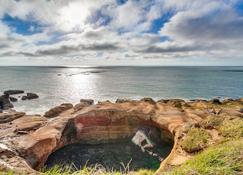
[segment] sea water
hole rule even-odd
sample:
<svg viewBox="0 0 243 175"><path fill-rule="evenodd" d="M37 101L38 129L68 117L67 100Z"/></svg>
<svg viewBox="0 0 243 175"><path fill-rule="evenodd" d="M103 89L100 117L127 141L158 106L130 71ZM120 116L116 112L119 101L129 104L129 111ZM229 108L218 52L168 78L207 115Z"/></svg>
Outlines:
<svg viewBox="0 0 243 175"><path fill-rule="evenodd" d="M37 93L40 98L35 100L25 101L18 100L14 105L16 110L23 111L30 113L42 113L50 108L63 103L78 103L80 99L84 98L93 99L97 101L107 100L114 101L118 98L124 98L139 99L145 97L151 97L156 100L168 98L181 98L186 100L199 98L208 99L216 97L223 97L238 98L243 96L243 67L0 67L0 94L5 90L14 89L23 90L29 92ZM21 94L14 96L20 98Z"/></svg>

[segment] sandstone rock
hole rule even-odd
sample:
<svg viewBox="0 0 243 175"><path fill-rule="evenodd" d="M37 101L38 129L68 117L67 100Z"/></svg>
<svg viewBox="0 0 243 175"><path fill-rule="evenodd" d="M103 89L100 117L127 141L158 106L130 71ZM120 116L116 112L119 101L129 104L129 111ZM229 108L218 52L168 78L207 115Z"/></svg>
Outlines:
<svg viewBox="0 0 243 175"><path fill-rule="evenodd" d="M12 102L17 102L19 100L17 98L13 97L9 97L9 100Z"/></svg>
<svg viewBox="0 0 243 175"><path fill-rule="evenodd" d="M123 103L131 101L128 99L117 99L115 103Z"/></svg>
<svg viewBox="0 0 243 175"><path fill-rule="evenodd" d="M94 100L90 99L81 99L80 102L81 103L89 105L93 105L94 104Z"/></svg>
<svg viewBox="0 0 243 175"><path fill-rule="evenodd" d="M8 114L2 113L0 115L0 123L5 123L10 122L14 120L24 116L26 114L23 112L15 112L11 113L6 113Z"/></svg>
<svg viewBox="0 0 243 175"><path fill-rule="evenodd" d="M226 98L221 102L224 104L230 103L235 101L231 98Z"/></svg>
<svg viewBox="0 0 243 175"><path fill-rule="evenodd" d="M166 103L170 101L167 99L161 99L156 102L158 103Z"/></svg>
<svg viewBox="0 0 243 175"><path fill-rule="evenodd" d="M25 92L22 90L8 90L3 92L5 93L3 94L8 95L21 94Z"/></svg>
<svg viewBox="0 0 243 175"><path fill-rule="evenodd" d="M74 111L76 112L83 109L85 107L87 107L94 104L94 100L86 99L81 99L79 104L76 104L74 107Z"/></svg>
<svg viewBox="0 0 243 175"><path fill-rule="evenodd" d="M74 112L72 104L63 104L50 110L45 113L46 118L39 116L24 116L24 113L20 114L15 112L9 113L0 113L0 142L18 153L7 157L8 153L4 151L0 156L0 167L5 170L11 167L16 172L21 169L24 172L37 173L34 169L38 170L42 168L48 157L51 153L67 145L78 142L85 144L94 144L109 143L123 139L131 139L139 131L144 132L143 128L152 128L157 130L167 136L159 138L159 140L167 137L173 139L175 144L169 158L164 161L161 167L168 166L179 165L192 156L180 148L180 142L186 135L188 130L191 126L200 127L199 123L209 115L207 111L207 106L213 104L209 101L204 102L190 102L190 106L185 106L183 100L169 100L165 103L158 102L154 104L152 100L139 101L135 101L124 103L117 103L105 102L98 105L92 105L92 101L82 100L77 108L79 110ZM152 151L151 155L157 156L153 146L157 139L150 137L149 133L154 133L153 131L144 133L148 140L141 137L137 143L140 144L145 151ZM219 115L219 117L233 115L237 117L240 113L239 110L241 103L235 100L236 105L226 107L223 105L219 107L224 109ZM183 112L173 105L177 103L183 104ZM86 105L90 107L81 108ZM200 103L199 108L196 107ZM20 163L17 166L16 162ZM176 159L180 157L179 161ZM1 164L4 161L4 165Z"/></svg>
<svg viewBox="0 0 243 175"><path fill-rule="evenodd" d="M107 100L103 101L98 101L98 103L96 104L100 105L111 104L111 101Z"/></svg>
<svg viewBox="0 0 243 175"><path fill-rule="evenodd" d="M173 106L177 108L182 109L183 105L187 104L184 100L180 99L172 99L168 100L167 104Z"/></svg>
<svg viewBox="0 0 243 175"><path fill-rule="evenodd" d="M30 100L39 98L39 96L37 94L33 93L27 93L27 95L22 97L21 99L24 100Z"/></svg>
<svg viewBox="0 0 243 175"><path fill-rule="evenodd" d="M62 104L59 106L53 108L48 111L44 114L44 117L51 118L55 117L62 113L63 112L72 108L73 108L73 105L69 103L65 103L63 104Z"/></svg>
<svg viewBox="0 0 243 175"><path fill-rule="evenodd" d="M142 102L146 102L152 104L156 104L156 102L151 98L142 98L141 100Z"/></svg>
<svg viewBox="0 0 243 175"><path fill-rule="evenodd" d="M126 99L117 99L115 103L131 103L136 102L136 100Z"/></svg>
<svg viewBox="0 0 243 175"><path fill-rule="evenodd" d="M22 117L13 121L12 124L14 127L15 125L15 129L14 131L18 133L23 132L27 132L36 130L41 126L46 123L47 119L45 117L39 116L25 116L23 117Z"/></svg>
<svg viewBox="0 0 243 175"><path fill-rule="evenodd" d="M176 104L181 103L179 104L184 103L185 103L185 101L181 99L162 99L157 101L160 103L166 103L175 105Z"/></svg>

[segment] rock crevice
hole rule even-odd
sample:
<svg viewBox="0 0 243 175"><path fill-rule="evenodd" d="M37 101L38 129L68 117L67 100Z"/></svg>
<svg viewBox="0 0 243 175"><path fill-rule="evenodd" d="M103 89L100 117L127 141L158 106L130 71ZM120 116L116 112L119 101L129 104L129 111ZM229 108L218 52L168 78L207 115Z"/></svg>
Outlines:
<svg viewBox="0 0 243 175"><path fill-rule="evenodd" d="M50 110L43 116L28 116L23 113L12 112L11 114L7 112L0 114L0 169L7 170L12 170L18 173L25 172L31 174L35 174L42 168L51 154L61 148L68 145L76 143L89 144L102 144L115 142L123 139L132 138L138 131L142 132L141 128L148 127L159 129L162 134L162 140L167 141L174 140L174 146L170 155L162 162L161 167L158 171L162 171L165 167L174 166L182 163L191 157L191 155L182 150L179 141L183 136L184 128L189 124L197 126L202 119L212 114L208 109L210 105L212 109L218 108L222 109L220 115L230 115L243 115L239 111L242 107L242 101L239 100L229 101L235 105L228 107L226 103L216 104L209 101L194 101L186 102L182 100L161 100L156 102L151 99L147 98L138 101L130 100L119 100L115 103L108 102L93 104L93 100L81 100L79 104L74 106L70 104L63 104ZM142 149L150 148L152 144L148 141L143 145L138 138L137 143Z"/></svg>

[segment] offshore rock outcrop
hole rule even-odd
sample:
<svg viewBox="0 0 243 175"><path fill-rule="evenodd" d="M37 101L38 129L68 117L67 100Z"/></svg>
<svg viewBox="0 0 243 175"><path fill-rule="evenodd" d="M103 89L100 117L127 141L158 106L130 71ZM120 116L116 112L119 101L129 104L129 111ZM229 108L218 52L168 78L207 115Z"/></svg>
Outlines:
<svg viewBox="0 0 243 175"><path fill-rule="evenodd" d="M158 174L169 167L179 165L191 158L194 155L183 150L180 143L186 135L188 128L192 127L199 127L202 120L211 115L238 117L242 117L243 99L224 101L220 104L211 101L197 100L186 102L180 99L164 100L155 101L149 98L145 98L137 101L133 100L119 100L115 103L105 102L94 104L92 100L81 100L79 104L73 107L72 104L63 104L50 110L43 116L37 115L29 116L24 113L14 112L5 112L0 115L0 170L3 171L11 170L17 173L38 174L38 172L44 165L50 154L67 145L75 143L92 144L109 143L120 139L124 139L132 137L145 126L159 128L161 132L161 140L174 140L174 145L170 154L161 164ZM208 144L216 144L220 136L217 130L211 128L204 130L211 136ZM139 146L139 141L135 140Z"/></svg>
<svg viewBox="0 0 243 175"><path fill-rule="evenodd" d="M0 112L2 112L2 110L7 110L13 108L14 108L14 105L10 102L17 102L18 100L18 98L11 96L9 95L13 95L22 94L25 92L22 90L6 90L8 91L4 91L3 95L0 95ZM21 99L22 100L31 100L39 98L39 96L35 93L27 93L27 94L22 96ZM19 97L20 99L20 96Z"/></svg>
<svg viewBox="0 0 243 175"><path fill-rule="evenodd" d="M39 98L39 96L35 93L28 93L24 96L22 96L21 100L30 100Z"/></svg>
<svg viewBox="0 0 243 175"><path fill-rule="evenodd" d="M7 94L3 94L5 95L0 96L0 110L5 110L10 109L14 107L10 100L9 95Z"/></svg>

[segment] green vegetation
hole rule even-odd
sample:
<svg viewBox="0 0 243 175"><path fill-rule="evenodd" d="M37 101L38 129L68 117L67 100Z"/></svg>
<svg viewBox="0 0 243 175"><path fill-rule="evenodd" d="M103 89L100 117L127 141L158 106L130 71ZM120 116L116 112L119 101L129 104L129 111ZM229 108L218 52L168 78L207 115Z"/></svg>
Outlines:
<svg viewBox="0 0 243 175"><path fill-rule="evenodd" d="M211 147L207 149L201 153L197 155L192 159L188 161L180 167L176 168L169 172L163 174L166 175L238 175L242 174L243 170L243 139L239 139L241 140L234 140L219 144Z"/></svg>
<svg viewBox="0 0 243 175"><path fill-rule="evenodd" d="M188 132L184 139L182 140L181 145L184 150L191 153L192 152L198 151L206 147L207 147L208 139L209 141L210 137L209 133L206 132L206 130L199 128L190 128Z"/></svg>
<svg viewBox="0 0 243 175"><path fill-rule="evenodd" d="M219 127L222 123L223 122L223 118L220 116L211 115L209 116L205 119L202 121L201 126L206 129L215 129Z"/></svg>
<svg viewBox="0 0 243 175"><path fill-rule="evenodd" d="M156 171L143 169L136 171L130 171L129 169L129 165L124 166L124 170L122 171L111 171L113 170L108 171L101 166L97 165L92 168L88 167L83 167L83 169L74 171L73 168L74 167L70 167L62 168L58 166L56 166L48 170L43 170L43 175L153 175L155 172Z"/></svg>
<svg viewBox="0 0 243 175"><path fill-rule="evenodd" d="M143 169L137 171L125 172L107 171L103 169L104 168L98 166L93 168L89 168L85 167L81 170L74 171L69 168L62 168L58 166L56 166L48 170L41 174L46 175L153 175L155 172L156 171ZM0 172L0 175L16 175L16 173L10 172ZM24 174L18 174L21 175L26 175Z"/></svg>
<svg viewBox="0 0 243 175"><path fill-rule="evenodd" d="M16 175L16 173L12 172L13 171L5 172L1 172L0 170L0 175Z"/></svg>
<svg viewBox="0 0 243 175"><path fill-rule="evenodd" d="M236 118L231 120L229 119L225 119L219 127L218 129L221 135L227 138L238 138L243 137L243 119L239 118Z"/></svg>
<svg viewBox="0 0 243 175"><path fill-rule="evenodd" d="M201 129L194 126L196 125L190 125L183 131L185 135L180 142L182 149L189 153L199 152L197 151L204 150L196 154L194 157L183 164L181 166L172 168L170 171L163 173L163 175L241 175L243 171L243 119L239 117L224 116L218 115L210 115L203 120L200 124ZM76 170L72 167L63 168L56 166L48 170L43 170L43 175L152 175L156 172L152 170L141 169L135 172L129 170L129 164L125 165L123 163L123 170L119 171L106 170L104 167L97 165L91 168L89 167L85 167L81 170ZM209 133L211 129L217 129L222 138L218 144L208 147L211 136ZM149 163L154 170L160 166L155 162L150 161ZM3 175L13 175L15 174L10 172Z"/></svg>

